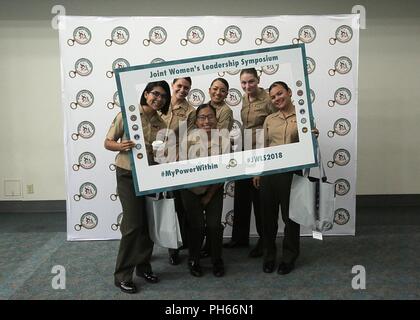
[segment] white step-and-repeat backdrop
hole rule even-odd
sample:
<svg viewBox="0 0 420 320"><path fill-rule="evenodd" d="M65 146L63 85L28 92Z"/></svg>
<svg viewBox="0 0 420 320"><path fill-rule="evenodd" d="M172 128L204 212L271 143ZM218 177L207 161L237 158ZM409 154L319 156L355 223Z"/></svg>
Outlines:
<svg viewBox="0 0 420 320"><path fill-rule="evenodd" d="M355 235L355 223L358 75L359 30L359 14L330 16L213 17L91 17L61 16L59 34L62 75L62 106L64 117L64 130L67 192L67 240L100 240L120 238L119 226L122 218L122 212L116 189L114 158L116 154L104 149L103 143L110 124L120 110L115 78L113 70L117 68L165 61L299 43L305 43L312 104L316 125L320 131L319 142L329 181L336 183L337 202L333 229L325 233L332 235ZM231 107L236 121L233 130L240 130L241 89L238 71L221 72L217 75L225 78L231 87L227 101ZM228 181L225 185L225 198L222 222L225 226L225 237L231 236L234 183ZM266 88L274 81L282 80L282 71L275 65L260 67L261 80L260 86ZM190 99L194 101L194 88L208 88L210 84L193 82ZM256 235L255 224L252 220L251 235ZM209 100L208 91L200 90L205 96L204 102ZM311 234L310 230L302 229L302 234ZM283 225L280 220L279 232Z"/></svg>

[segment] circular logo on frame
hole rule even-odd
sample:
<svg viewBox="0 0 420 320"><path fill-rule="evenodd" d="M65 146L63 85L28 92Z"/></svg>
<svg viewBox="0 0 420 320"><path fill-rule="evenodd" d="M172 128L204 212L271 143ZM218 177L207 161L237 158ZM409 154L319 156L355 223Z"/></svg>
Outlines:
<svg viewBox="0 0 420 320"><path fill-rule="evenodd" d="M91 38L91 33L89 29L85 27L81 26L78 26L73 32L73 39L69 39L67 42L67 43L69 46L73 46L75 42L79 44L84 45L90 42Z"/></svg>
<svg viewBox="0 0 420 320"><path fill-rule="evenodd" d="M80 231L81 229L81 227L83 227L87 229L92 229L96 227L98 223L98 218L94 213L90 212L87 212L83 214L80 219L80 225L75 225L75 229L76 231Z"/></svg>
<svg viewBox="0 0 420 320"><path fill-rule="evenodd" d="M93 69L93 65L89 59L85 58L81 58L77 60L75 64L75 70L70 71L69 74L70 77L73 78L78 74L81 76L86 76L90 75Z"/></svg>
<svg viewBox="0 0 420 320"><path fill-rule="evenodd" d="M188 102L192 105L192 106L197 107L202 104L203 104L205 99L205 95L203 91L199 89L191 89L187 97Z"/></svg>
<svg viewBox="0 0 420 320"><path fill-rule="evenodd" d="M334 218L334 222L339 225L344 225L348 223L350 219L350 215L349 211L343 208L338 208L340 209L335 210Z"/></svg>
<svg viewBox="0 0 420 320"><path fill-rule="evenodd" d="M111 46L113 42L119 45L122 45L128 42L130 36L129 32L126 28L122 26L117 26L119 27L114 28L111 33L111 39L107 39L105 43L106 43L107 46Z"/></svg>
<svg viewBox="0 0 420 320"><path fill-rule="evenodd" d="M269 44L273 43L277 41L279 37L279 33L278 29L275 26L269 25L265 27L264 27L262 31L261 32L261 38L257 38L255 41L255 42L257 45L261 45L263 41Z"/></svg>
<svg viewBox="0 0 420 320"><path fill-rule="evenodd" d="M149 42L155 43L153 44L159 45L163 44L166 40L167 38L167 34L166 30L162 27L158 26L154 26L149 32L149 39L145 39L143 42L144 45L147 46L151 43Z"/></svg>
<svg viewBox="0 0 420 320"><path fill-rule="evenodd" d="M310 43L314 41L316 37L316 32L315 28L309 25L305 25L299 29L298 36L298 38L293 39L293 43L298 44L300 41L306 43Z"/></svg>
<svg viewBox="0 0 420 320"><path fill-rule="evenodd" d="M307 70L308 74L310 74L314 72L316 67L316 63L314 59L310 57L308 57L306 58L307 66Z"/></svg>
<svg viewBox="0 0 420 320"><path fill-rule="evenodd" d="M78 105L84 108L88 108L89 107L93 104L94 100L94 97L91 91L87 90L82 90L78 92L76 96L76 101Z"/></svg>
<svg viewBox="0 0 420 320"><path fill-rule="evenodd" d="M227 97L226 97L225 101L228 105L233 107L238 105L241 103L242 99L242 95L240 91L238 89L234 88L230 88L228 91Z"/></svg>
<svg viewBox="0 0 420 320"><path fill-rule="evenodd" d="M345 179L342 178L335 181L335 193L340 196L343 196L347 194L350 190L350 183Z"/></svg>
<svg viewBox="0 0 420 320"><path fill-rule="evenodd" d="M335 34L335 38L330 38L329 42L332 46L333 45L338 41L341 43L346 43L350 41L352 39L353 35L353 31L351 27L347 25L342 25L337 28Z"/></svg>
<svg viewBox="0 0 420 320"><path fill-rule="evenodd" d="M223 45L226 42L233 44L234 44L240 41L242 36L242 32L241 32L240 28L234 25L231 25L227 27L224 32L224 38L220 38L218 39L218 43L219 45Z"/></svg>
<svg viewBox="0 0 420 320"><path fill-rule="evenodd" d="M84 152L79 156L78 160L81 167L85 169L91 169L95 166L96 162L96 158L94 154L90 152Z"/></svg>

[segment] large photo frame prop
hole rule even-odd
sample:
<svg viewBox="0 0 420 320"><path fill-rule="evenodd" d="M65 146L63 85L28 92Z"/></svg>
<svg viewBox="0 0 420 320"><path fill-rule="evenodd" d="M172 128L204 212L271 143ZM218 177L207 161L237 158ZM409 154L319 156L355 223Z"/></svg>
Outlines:
<svg viewBox="0 0 420 320"><path fill-rule="evenodd" d="M217 183L248 178L254 176L297 170L317 166L316 141L310 130L314 127L306 56L304 43L295 45L279 46L254 50L236 52L127 67L115 70L119 98L125 126L128 130L129 138L137 144L131 151L131 162L137 195L143 195L157 192ZM292 99L295 105L299 142L264 148L264 144L252 150L243 151L236 145L230 153L170 162L162 162L156 165L149 165L141 123L139 104L141 94L149 82L165 80L171 84L174 78L188 77L199 79L198 83L208 83L225 72L237 72L246 68L254 68L262 72L273 69L282 71L280 80L288 83L292 91ZM198 97L191 96L193 106L205 102L205 93L209 87L195 88ZM242 129L242 139L246 145L248 133ZM259 84L267 90L269 84ZM135 131L132 127L141 129ZM263 134L262 130L258 133Z"/></svg>

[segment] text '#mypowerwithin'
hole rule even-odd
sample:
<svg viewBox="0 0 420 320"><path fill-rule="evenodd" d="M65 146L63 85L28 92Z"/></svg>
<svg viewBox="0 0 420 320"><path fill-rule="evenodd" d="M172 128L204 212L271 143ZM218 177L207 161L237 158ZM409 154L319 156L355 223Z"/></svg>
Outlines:
<svg viewBox="0 0 420 320"><path fill-rule="evenodd" d="M172 169L162 170L161 172L161 176L164 177L174 177L180 175L190 174L198 172L203 172L217 169L220 167L216 164L200 164L193 167L182 169L178 169L170 170Z"/></svg>

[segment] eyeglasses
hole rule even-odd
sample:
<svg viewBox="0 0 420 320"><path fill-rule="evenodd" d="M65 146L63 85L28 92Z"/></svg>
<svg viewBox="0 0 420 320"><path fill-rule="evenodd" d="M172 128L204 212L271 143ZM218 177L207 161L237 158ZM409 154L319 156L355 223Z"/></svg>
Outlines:
<svg viewBox="0 0 420 320"><path fill-rule="evenodd" d="M215 116L210 114L211 115L203 115L197 116L197 120L201 121L205 121L207 119L209 121L213 121L215 120Z"/></svg>
<svg viewBox="0 0 420 320"><path fill-rule="evenodd" d="M151 94L156 98L161 97L162 99L166 99L167 97L167 95L165 94L163 94L157 91L151 91L150 94Z"/></svg>

